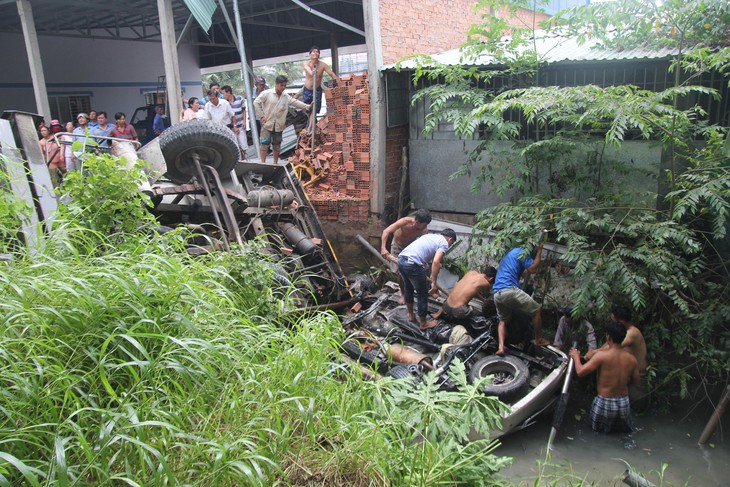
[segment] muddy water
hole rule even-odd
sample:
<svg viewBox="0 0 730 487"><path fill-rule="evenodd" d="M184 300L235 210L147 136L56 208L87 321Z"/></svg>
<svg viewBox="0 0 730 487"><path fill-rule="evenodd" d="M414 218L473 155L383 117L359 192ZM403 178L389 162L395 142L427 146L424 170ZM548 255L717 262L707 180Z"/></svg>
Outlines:
<svg viewBox="0 0 730 487"><path fill-rule="evenodd" d="M671 413L655 412L660 408L655 405L654 410L634 417L638 431L631 434L598 435L592 431L588 422L588 413L594 389L591 383L578 382L572 386L569 406L555 440L550 460L546 463L545 452L551 428L552 412L540 416L536 423L525 429L502 438L500 446L495 454L514 458L512 466L502 471L503 475L518 485L533 486L539 476L543 479L540 485L572 485L625 486L620 477L629 466L658 486L730 487L730 437L726 429L730 421L728 413L724 419L725 431L719 426L707 447L699 448L696 443L710 415L709 411L694 411L690 416L686 412L693 409L692 403L671 408ZM345 274L368 273L382 269L380 263L352 238L332 242ZM545 323L547 332L550 328L549 323ZM668 465L661 474L663 464Z"/></svg>
<svg viewBox="0 0 730 487"><path fill-rule="evenodd" d="M625 486L620 478L625 470L630 466L656 485L713 487L717 486L730 487L730 438L718 428L710 441L713 446L697 447L697 440L709 417L709 413L684 417L690 407L678 406L669 413L649 413L635 416L635 424L640 431L630 434L597 434L592 431L587 421L592 396L573 394L562 425L556 437L549 462L545 463L545 451L551 428L552 414L543 415L536 424L503 438L495 454L514 457L513 465L501 473L519 485L532 486L542 471L542 485L548 485L549 481L559 479L557 485L569 485L568 479L572 479L574 485L580 485L580 481L601 486ZM668 464L662 475L662 464Z"/></svg>

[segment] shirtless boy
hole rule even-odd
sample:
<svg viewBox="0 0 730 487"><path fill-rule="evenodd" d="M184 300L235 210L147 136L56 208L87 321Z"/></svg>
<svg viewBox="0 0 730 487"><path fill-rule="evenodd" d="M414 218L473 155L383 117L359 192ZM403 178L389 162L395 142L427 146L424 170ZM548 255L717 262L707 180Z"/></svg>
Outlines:
<svg viewBox="0 0 730 487"><path fill-rule="evenodd" d="M411 217L403 217L384 229L381 236L381 255L388 260L397 264L399 253L419 237L428 233L428 225L431 221L430 211L424 209L420 209ZM399 272L397 278L401 293L401 300L400 304L404 304L403 298L404 294L404 284ZM392 233L393 237L390 252L386 247L388 238Z"/></svg>
<svg viewBox="0 0 730 487"><path fill-rule="evenodd" d="M637 360L632 353L622 348L621 344L626 337L626 330L620 323L612 322L607 326L606 345L594 353L592 359L585 364L581 363L580 352L572 347L569 353L575 364L576 373L580 378L592 372L597 371L597 390L598 394L594 399L591 409L591 426L594 431L608 433L612 431L633 431L630 409L629 394L629 385L638 384L640 380Z"/></svg>
<svg viewBox="0 0 730 487"><path fill-rule="evenodd" d="M470 270L458 281L449 295L443 305L442 310L433 315L434 318L438 318L443 315L446 318L457 319L463 319L469 317L472 313L472 309L468 304L473 298L478 297L482 299L486 299L494 282L497 271L495 267L490 266L485 268L483 272L478 270Z"/></svg>
<svg viewBox="0 0 730 487"><path fill-rule="evenodd" d="M321 85L323 73L326 72L336 81L340 81L339 76L325 63L319 60L320 54L320 49L316 46L311 46L309 53L309 60L303 63L305 74L305 82L303 90L303 102L309 105L316 96L315 107L310 115L310 119L307 131L308 136L313 129L316 111L317 113L321 107L322 91ZM314 75L316 71L316 77L317 87L314 86Z"/></svg>

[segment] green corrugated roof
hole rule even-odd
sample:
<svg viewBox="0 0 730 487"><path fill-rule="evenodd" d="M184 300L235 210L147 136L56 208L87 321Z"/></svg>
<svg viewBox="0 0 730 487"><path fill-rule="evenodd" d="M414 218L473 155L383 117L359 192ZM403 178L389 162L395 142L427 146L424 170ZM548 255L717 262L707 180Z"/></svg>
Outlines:
<svg viewBox="0 0 730 487"><path fill-rule="evenodd" d="M212 17L217 7L217 6L214 0L183 0L190 11L201 27L207 32L209 31L212 24Z"/></svg>

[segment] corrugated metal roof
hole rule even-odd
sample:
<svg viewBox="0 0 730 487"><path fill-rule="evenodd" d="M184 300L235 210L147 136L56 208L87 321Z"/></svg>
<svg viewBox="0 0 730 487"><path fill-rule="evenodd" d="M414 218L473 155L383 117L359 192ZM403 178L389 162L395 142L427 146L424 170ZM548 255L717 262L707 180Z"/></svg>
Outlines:
<svg viewBox="0 0 730 487"><path fill-rule="evenodd" d="M676 54L676 50L669 48L637 48L624 50L600 48L597 40L591 41L581 44L575 39L552 33L543 33L535 39L535 47L541 61L549 64L565 62L606 61L639 59L663 59ZM484 54L476 58L462 58L462 53L460 49L453 49L430 56L438 62L447 65L484 66L493 66L499 64L491 54ZM416 67L415 59L410 59L401 63L401 69L410 70ZM381 67L382 71L394 69L396 65L392 64ZM526 48L524 49L532 49L532 43Z"/></svg>

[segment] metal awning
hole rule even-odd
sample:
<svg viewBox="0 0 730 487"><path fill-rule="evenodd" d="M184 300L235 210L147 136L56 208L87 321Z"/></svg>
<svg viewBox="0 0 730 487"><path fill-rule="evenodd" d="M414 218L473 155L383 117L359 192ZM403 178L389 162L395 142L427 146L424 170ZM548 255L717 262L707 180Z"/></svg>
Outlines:
<svg viewBox="0 0 730 487"><path fill-rule="evenodd" d="M363 0L238 0L246 48L254 60L301 53L314 44L326 48L331 45L333 35L339 47L364 44L365 38L345 26L364 31ZM92 0L31 0L38 36L57 36L96 39L120 39L145 42L160 42L160 27L157 3L149 0L107 0L103 2ZM184 33L184 40L199 46L201 68L240 62L234 39L218 0L172 0L172 9L176 34ZM16 0L0 0L0 33L22 34ZM204 20L213 3L216 7L211 16L211 25L207 30L197 22L191 22L186 30L191 14ZM222 0L229 14L233 11L232 0ZM309 9L342 23L345 27L313 13Z"/></svg>

